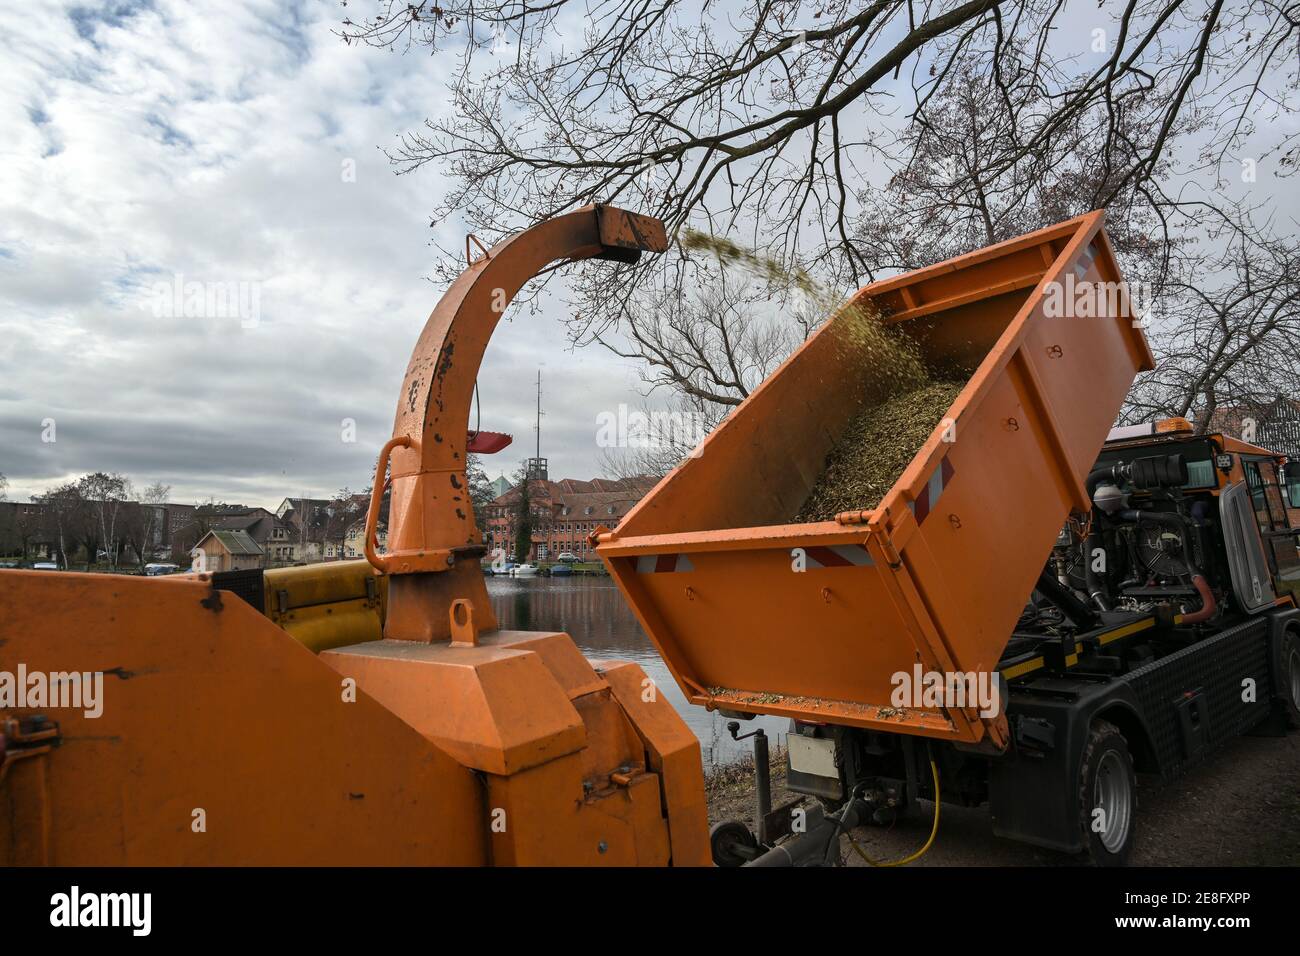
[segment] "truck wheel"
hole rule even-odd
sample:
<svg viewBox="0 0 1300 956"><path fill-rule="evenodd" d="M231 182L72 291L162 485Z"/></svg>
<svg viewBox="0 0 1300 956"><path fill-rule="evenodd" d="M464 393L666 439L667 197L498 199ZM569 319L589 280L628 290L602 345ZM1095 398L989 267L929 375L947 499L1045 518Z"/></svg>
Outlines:
<svg viewBox="0 0 1300 956"><path fill-rule="evenodd" d="M1098 720L1092 724L1082 757L1078 787L1078 804L1080 808L1080 821L1087 854L1094 864L1104 866L1121 866L1126 864L1133 846L1137 804L1136 793L1136 776L1132 758L1125 738L1118 728L1106 721Z"/></svg>
<svg viewBox="0 0 1300 956"><path fill-rule="evenodd" d="M1300 728L1300 633L1294 630L1287 630L1283 637L1281 647L1280 694L1288 723L1291 728Z"/></svg>

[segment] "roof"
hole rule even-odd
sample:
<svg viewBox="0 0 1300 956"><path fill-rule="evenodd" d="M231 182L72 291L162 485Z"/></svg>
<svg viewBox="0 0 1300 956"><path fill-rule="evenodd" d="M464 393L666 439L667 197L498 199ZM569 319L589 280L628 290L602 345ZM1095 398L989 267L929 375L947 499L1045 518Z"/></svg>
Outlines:
<svg viewBox="0 0 1300 956"><path fill-rule="evenodd" d="M214 537L231 555L240 555L259 556L264 554L263 550L252 537L242 530L233 530L213 529L208 532L195 544L196 549L210 537Z"/></svg>
<svg viewBox="0 0 1300 956"><path fill-rule="evenodd" d="M557 482L551 482L554 492L574 494L628 492L641 496L648 492L659 480L649 476L617 479L594 478L586 481L574 479L563 479Z"/></svg>
<svg viewBox="0 0 1300 956"><path fill-rule="evenodd" d="M285 519L290 512L304 510L311 514L317 509L322 508L330 504L330 499L321 499L301 497L285 497L275 512L276 516Z"/></svg>
<svg viewBox="0 0 1300 956"><path fill-rule="evenodd" d="M247 531L267 518L274 518L268 514L247 514L237 516L223 517L214 522L214 527L224 530L234 530Z"/></svg>
<svg viewBox="0 0 1300 956"><path fill-rule="evenodd" d="M548 498L555 502L593 504L621 501L637 501L651 490L659 480L650 476L618 479L608 479L596 478L586 481L571 478L558 481L535 479L530 480L530 489L536 498ZM519 490L516 486L494 500L493 504L504 504L517 498ZM545 485L545 490L538 489L538 485Z"/></svg>

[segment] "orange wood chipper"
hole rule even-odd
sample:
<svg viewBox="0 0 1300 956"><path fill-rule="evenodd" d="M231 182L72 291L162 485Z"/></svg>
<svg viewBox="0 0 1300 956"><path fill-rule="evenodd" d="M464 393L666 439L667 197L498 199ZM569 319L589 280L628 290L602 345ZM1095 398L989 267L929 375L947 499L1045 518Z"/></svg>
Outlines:
<svg viewBox="0 0 1300 956"><path fill-rule="evenodd" d="M635 663L586 661L567 634L501 630L494 619L480 568L483 546L472 516L464 457L478 437L467 433L474 383L485 347L507 303L525 282L555 260L612 259L626 262L667 245L660 222L603 205L557 217L482 251L446 293L425 325L401 388L393 437L382 450L368 523L367 562L343 562L282 570L197 574L178 579L0 570L0 863L73 865L156 864L707 864L709 852L699 743ZM375 526L391 455L391 496L387 554L375 553Z"/></svg>
<svg viewBox="0 0 1300 956"><path fill-rule="evenodd" d="M758 834L738 824L714 829L714 855L718 862L775 865L837 859L838 834L858 822L890 823L919 796L933 801L932 843L942 801L989 806L995 833L1109 863L1124 862L1133 846L1136 773L1169 779L1235 733L1300 718L1300 624L1292 595L1300 564L1286 501L1300 506L1300 463L1279 473L1279 457L1234 435L1196 434L1180 419L1134 435L1110 432L1134 377L1154 364L1103 227L1101 211L866 287L854 299L916 345L931 368L962 370L963 388L879 504L810 523L795 520L852 416L882 400L890 379L855 347L849 309L824 324L612 530L600 530L597 548L689 701L740 719L761 714L790 718L787 786L822 800L815 819L769 808L760 785Z"/></svg>

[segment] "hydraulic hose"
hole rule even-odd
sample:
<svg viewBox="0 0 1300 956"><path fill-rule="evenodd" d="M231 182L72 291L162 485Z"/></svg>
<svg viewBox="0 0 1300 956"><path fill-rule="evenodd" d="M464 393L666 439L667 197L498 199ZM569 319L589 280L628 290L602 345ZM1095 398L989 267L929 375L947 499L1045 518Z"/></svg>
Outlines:
<svg viewBox="0 0 1300 956"><path fill-rule="evenodd" d="M1085 581L1089 598L1099 611L1107 611L1111 609L1108 602L1103 582L1093 567L1093 556L1098 549L1104 550L1104 545L1100 533L1097 529L1098 521L1094 511L1094 519L1085 542L1084 567Z"/></svg>
<svg viewBox="0 0 1300 956"><path fill-rule="evenodd" d="M1215 599L1204 576L1198 573L1193 576L1192 582L1202 599L1202 607L1196 611L1182 616L1181 623L1186 624L1197 624L1205 621L1212 617L1217 608Z"/></svg>
<svg viewBox="0 0 1300 956"><path fill-rule="evenodd" d="M1121 479L1117 473L1121 465L1108 465L1095 468L1089 473L1085 480L1085 488L1090 503L1096 492L1097 485L1106 480L1117 483Z"/></svg>
<svg viewBox="0 0 1300 956"><path fill-rule="evenodd" d="M1089 599L1098 610L1107 611L1111 609L1103 581L1093 569L1093 556L1096 551L1104 546L1098 526L1099 510L1093 506L1093 517L1088 535L1085 540L1084 571L1085 581ZM1117 472L1121 466L1117 464L1094 468L1085 479L1085 488L1090 505L1096 493L1097 486L1104 480L1118 482Z"/></svg>
<svg viewBox="0 0 1300 956"><path fill-rule="evenodd" d="M1097 616L1095 611L1078 598L1073 592L1050 574L1045 568L1040 574L1036 590L1058 607L1068 620L1081 630L1086 630L1096 622Z"/></svg>
<svg viewBox="0 0 1300 956"><path fill-rule="evenodd" d="M934 791L934 811L932 829L926 842L920 849L909 855L900 859L891 861L879 861L871 859L853 837L851 832L845 831L851 846L858 855L871 866L880 867L890 867L901 866L914 861L924 855L932 846L936 838L939 827L941 802L939 774L936 761L931 754L930 763L932 772Z"/></svg>

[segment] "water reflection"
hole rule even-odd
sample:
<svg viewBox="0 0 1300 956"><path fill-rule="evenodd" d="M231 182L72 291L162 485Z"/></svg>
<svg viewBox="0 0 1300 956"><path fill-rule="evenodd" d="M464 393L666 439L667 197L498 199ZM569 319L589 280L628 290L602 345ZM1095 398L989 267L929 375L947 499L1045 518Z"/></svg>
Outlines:
<svg viewBox="0 0 1300 956"><path fill-rule="evenodd" d="M488 590L501 627L510 629L563 631L569 634L583 653L591 657L628 660L637 663L655 682L659 691L683 717L701 742L705 766L729 763L750 750L750 741L735 743L726 731L727 718L688 703L611 579L605 577L527 578L489 577ZM762 726L773 743L784 742L789 722L783 718L760 717L742 724L742 734Z"/></svg>

